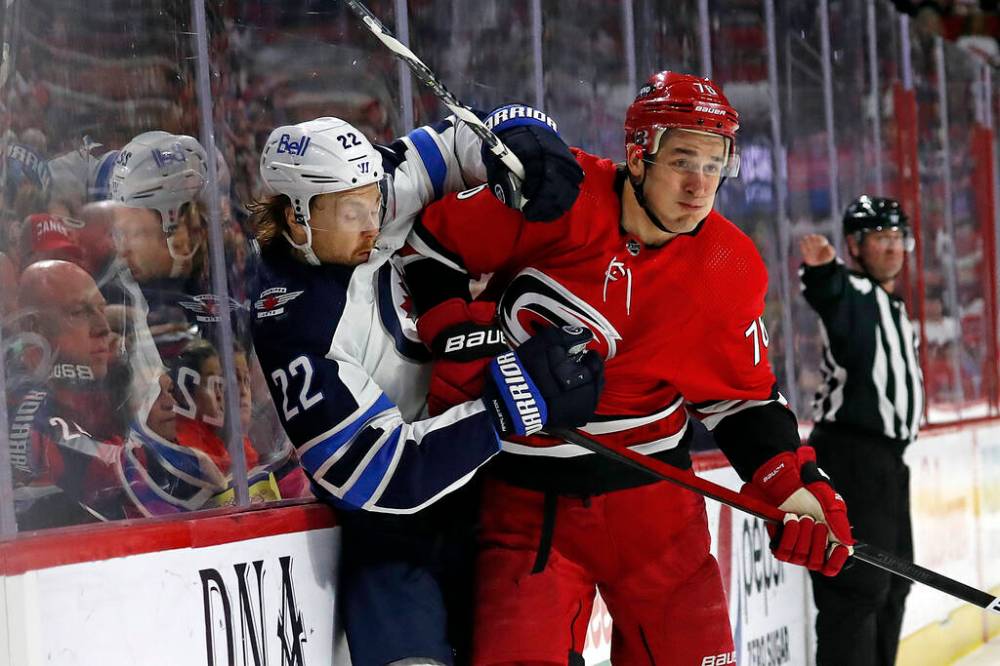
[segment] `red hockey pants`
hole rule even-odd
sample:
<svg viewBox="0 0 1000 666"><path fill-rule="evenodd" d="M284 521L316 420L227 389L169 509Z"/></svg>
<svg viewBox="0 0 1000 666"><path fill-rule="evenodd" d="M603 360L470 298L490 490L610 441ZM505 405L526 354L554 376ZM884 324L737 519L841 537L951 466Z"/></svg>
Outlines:
<svg viewBox="0 0 1000 666"><path fill-rule="evenodd" d="M580 664L595 591L598 587L613 619L611 660L615 665L654 664L677 666L728 663L734 648L719 567L709 550L710 541L703 498L665 481L585 498L550 497L551 545L544 548L546 494L491 480L486 486L482 510L482 543L478 561L474 659L476 665L519 663Z"/></svg>

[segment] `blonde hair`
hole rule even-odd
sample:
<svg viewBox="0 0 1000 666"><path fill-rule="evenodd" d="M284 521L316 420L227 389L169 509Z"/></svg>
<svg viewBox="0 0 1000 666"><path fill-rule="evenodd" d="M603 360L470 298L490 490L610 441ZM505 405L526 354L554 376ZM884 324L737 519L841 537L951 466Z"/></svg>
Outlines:
<svg viewBox="0 0 1000 666"><path fill-rule="evenodd" d="M246 206L251 215L250 224L256 239L261 248L265 248L271 244L285 232L289 231L286 215L286 210L292 205L288 196L283 194L277 194L250 201Z"/></svg>

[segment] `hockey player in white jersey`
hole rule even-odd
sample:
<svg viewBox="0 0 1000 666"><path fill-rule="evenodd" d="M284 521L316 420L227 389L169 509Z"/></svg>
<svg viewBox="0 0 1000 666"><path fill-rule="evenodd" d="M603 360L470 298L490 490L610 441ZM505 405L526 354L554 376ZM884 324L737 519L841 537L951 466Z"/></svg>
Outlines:
<svg viewBox="0 0 1000 666"><path fill-rule="evenodd" d="M480 339L453 331L451 347L492 346L497 354L487 374L487 397L459 404L433 418L426 415L431 353L423 346L407 310L407 293L392 258L422 207L444 194L487 181L512 202L507 175L495 160L486 169L479 140L465 124L453 119L417 129L389 146L373 146L355 127L334 117L274 129L263 150L259 170L272 195L251 205L261 254L252 296L252 328L256 349L281 421L320 497L340 508L345 533L341 588L342 610L354 664L450 664L467 660L467 632L455 627L467 621L472 560L475 491L469 483L476 470L499 451L498 434L536 432L545 425L581 425L592 414L602 382L603 365L595 353L572 353L590 335L574 331L527 341L514 354L499 340ZM555 219L575 202L582 173L556 132L535 127L497 131L526 166L524 214L538 220Z"/></svg>

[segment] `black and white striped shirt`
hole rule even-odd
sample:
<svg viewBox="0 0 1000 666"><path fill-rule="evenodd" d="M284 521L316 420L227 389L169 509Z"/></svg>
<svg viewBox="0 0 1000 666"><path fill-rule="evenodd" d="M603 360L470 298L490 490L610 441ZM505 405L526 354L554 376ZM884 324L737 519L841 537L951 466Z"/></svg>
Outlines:
<svg viewBox="0 0 1000 666"><path fill-rule="evenodd" d="M919 364L918 337L901 299L889 293L868 276L851 272L838 260L821 266L800 268L801 287L806 300L820 316L820 329L823 337L822 382L812 403L815 422L833 422L856 427L897 440L914 441L918 432L924 401L923 382Z"/></svg>

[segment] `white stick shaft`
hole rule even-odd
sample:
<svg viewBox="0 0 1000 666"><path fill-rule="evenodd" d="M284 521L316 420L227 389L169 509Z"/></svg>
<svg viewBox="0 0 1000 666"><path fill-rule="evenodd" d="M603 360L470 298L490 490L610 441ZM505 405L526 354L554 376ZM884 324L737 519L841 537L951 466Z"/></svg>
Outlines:
<svg viewBox="0 0 1000 666"><path fill-rule="evenodd" d="M398 57L408 64L416 76L436 94L450 111L467 124L476 134L521 182L525 176L523 164L478 117L452 94L434 74L412 51L393 36L386 28L362 3L355 0L345 0L349 7L356 13L375 36Z"/></svg>

